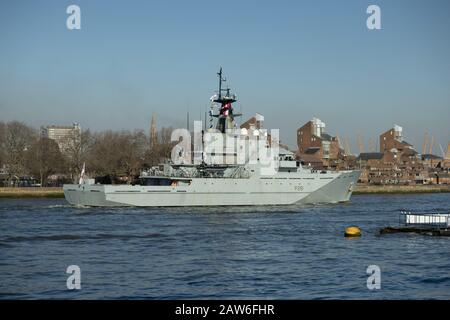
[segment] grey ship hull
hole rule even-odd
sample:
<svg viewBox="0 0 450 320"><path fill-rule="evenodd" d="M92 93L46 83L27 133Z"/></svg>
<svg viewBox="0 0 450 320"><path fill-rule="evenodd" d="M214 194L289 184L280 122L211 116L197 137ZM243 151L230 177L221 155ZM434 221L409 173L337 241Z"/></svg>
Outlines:
<svg viewBox="0 0 450 320"><path fill-rule="evenodd" d="M298 203L307 204L345 202L350 200L352 190L360 175L360 171L342 171L338 172L297 174L295 176L281 175L273 177L252 177L248 179L214 178L193 178L191 184L183 186L133 186L129 185L71 184L63 187L66 200L72 205L81 206L128 206L151 207L200 206L243 206L266 205L289 205Z"/></svg>

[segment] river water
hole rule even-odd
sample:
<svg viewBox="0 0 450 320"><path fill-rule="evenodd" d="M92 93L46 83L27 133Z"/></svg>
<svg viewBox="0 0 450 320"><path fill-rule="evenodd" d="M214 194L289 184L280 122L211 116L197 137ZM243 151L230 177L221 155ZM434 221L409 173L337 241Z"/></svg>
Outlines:
<svg viewBox="0 0 450 320"><path fill-rule="evenodd" d="M75 208L68 205L64 199L0 199L0 299L278 299L450 299L450 238L401 234L380 236L376 234L381 227L398 224L399 210L450 212L450 194L422 194L418 195L355 195L349 204L313 206L206 208ZM66 267L77 264L81 271L81 290L68 290ZM378 265L381 271L381 289L369 290L367 286L368 265ZM362 237L350 239L343 236L345 226L358 225L363 231Z"/></svg>

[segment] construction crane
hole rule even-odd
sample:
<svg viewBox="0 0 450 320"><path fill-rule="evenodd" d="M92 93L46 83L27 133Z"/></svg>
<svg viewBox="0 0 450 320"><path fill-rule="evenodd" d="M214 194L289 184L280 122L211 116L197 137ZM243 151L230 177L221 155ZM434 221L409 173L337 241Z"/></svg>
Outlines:
<svg viewBox="0 0 450 320"><path fill-rule="evenodd" d="M347 139L344 140L343 138L341 141L341 139L337 132L336 131L336 136L338 140L339 144L339 148L343 150L345 155L350 155L350 151L348 147L348 143Z"/></svg>
<svg viewBox="0 0 450 320"><path fill-rule="evenodd" d="M351 154L351 151L348 136L345 140L345 144L346 154L349 155Z"/></svg>
<svg viewBox="0 0 450 320"><path fill-rule="evenodd" d="M371 138L369 138L368 147L369 152L374 152L376 151L375 146L374 140Z"/></svg>
<svg viewBox="0 0 450 320"><path fill-rule="evenodd" d="M434 136L431 137L431 142L429 148L429 154L431 155L433 151L434 141Z"/></svg>
<svg viewBox="0 0 450 320"><path fill-rule="evenodd" d="M338 142L338 145L340 149L344 149L342 144L341 141L341 140L337 131L336 132L336 138ZM345 150L344 151L345 153Z"/></svg>
<svg viewBox="0 0 450 320"><path fill-rule="evenodd" d="M357 136L357 140L360 154L361 153L362 153L366 152L364 150L364 145L363 138L361 134L358 134Z"/></svg>
<svg viewBox="0 0 450 320"><path fill-rule="evenodd" d="M442 155L442 158L445 159L446 157L446 155L443 148L441 144L440 143L438 144Z"/></svg>
<svg viewBox="0 0 450 320"><path fill-rule="evenodd" d="M422 154L426 154L427 152L427 146L429 141L428 132L425 132L424 136L424 140L422 148Z"/></svg>

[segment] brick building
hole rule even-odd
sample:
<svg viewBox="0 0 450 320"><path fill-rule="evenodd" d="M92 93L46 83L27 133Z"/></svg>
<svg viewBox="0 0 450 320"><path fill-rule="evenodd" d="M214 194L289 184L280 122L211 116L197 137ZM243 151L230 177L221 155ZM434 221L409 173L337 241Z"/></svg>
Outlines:
<svg viewBox="0 0 450 320"><path fill-rule="evenodd" d="M248 130L253 129L261 129L263 126L264 116L260 114L256 113L255 116L252 117L240 125L241 130L242 129L244 128Z"/></svg>
<svg viewBox="0 0 450 320"><path fill-rule="evenodd" d="M445 155L445 158L443 162L443 167L447 169L450 169L450 143L448 143L447 151Z"/></svg>
<svg viewBox="0 0 450 320"><path fill-rule="evenodd" d="M403 128L397 125L394 126L394 127L380 135L379 142L380 140L380 152L393 151L397 151L401 153L406 150L414 150L413 146L407 142L403 140Z"/></svg>
<svg viewBox="0 0 450 320"><path fill-rule="evenodd" d="M339 138L332 136L325 132L325 123L319 119L314 118L297 130L297 144L298 150L296 155L297 159L318 169L325 169L330 168L337 169L343 166L344 160L344 150L340 147Z"/></svg>
<svg viewBox="0 0 450 320"><path fill-rule="evenodd" d="M432 168L443 168L444 166L444 159L441 157L431 154L422 154L421 157L422 163L423 163L425 167Z"/></svg>
<svg viewBox="0 0 450 320"><path fill-rule="evenodd" d="M411 144L403 140L403 131L402 127L395 125L394 127L385 132L380 135L380 152L372 153L361 153L357 159L357 165L362 171L360 179L360 183L379 184L413 184L448 183L448 174L443 167L444 159L434 155L419 155Z"/></svg>

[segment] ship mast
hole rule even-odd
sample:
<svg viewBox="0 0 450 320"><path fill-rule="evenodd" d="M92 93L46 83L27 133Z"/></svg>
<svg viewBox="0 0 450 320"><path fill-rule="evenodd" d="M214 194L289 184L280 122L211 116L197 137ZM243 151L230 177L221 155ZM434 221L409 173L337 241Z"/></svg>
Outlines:
<svg viewBox="0 0 450 320"><path fill-rule="evenodd" d="M224 82L227 80L222 77L222 67L220 67L220 71L216 74L219 76L219 89L218 94L219 94L218 98L221 99L222 86L222 82Z"/></svg>
<svg viewBox="0 0 450 320"><path fill-rule="evenodd" d="M227 129L234 129L234 118L242 114L233 114L233 110L232 103L236 102L236 95L230 93L230 88L224 89L222 87L223 82L226 82L226 78L223 77L222 66L217 74L219 78L219 87L218 94L213 101L214 102L220 105L219 114L213 115L211 116L219 118L218 119L216 127L220 132L225 133ZM222 95L223 91L226 94Z"/></svg>

